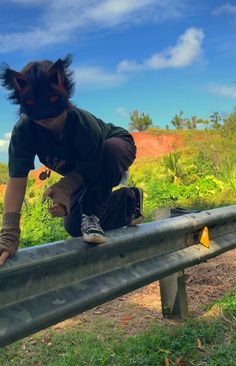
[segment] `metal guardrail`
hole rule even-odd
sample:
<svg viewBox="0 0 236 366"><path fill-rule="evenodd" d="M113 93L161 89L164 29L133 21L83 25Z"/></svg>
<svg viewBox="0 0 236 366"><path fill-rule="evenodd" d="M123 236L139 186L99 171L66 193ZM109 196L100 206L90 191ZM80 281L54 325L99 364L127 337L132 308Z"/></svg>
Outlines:
<svg viewBox="0 0 236 366"><path fill-rule="evenodd" d="M236 205L226 207L140 225L136 227L123 228L107 233L108 240L106 244L98 246L86 244L79 238L19 250L16 256L6 262L4 266L0 268L0 346L3 346L98 305L183 269L200 263L236 247ZM199 234L206 225L208 227L211 244L208 249L199 243Z"/></svg>

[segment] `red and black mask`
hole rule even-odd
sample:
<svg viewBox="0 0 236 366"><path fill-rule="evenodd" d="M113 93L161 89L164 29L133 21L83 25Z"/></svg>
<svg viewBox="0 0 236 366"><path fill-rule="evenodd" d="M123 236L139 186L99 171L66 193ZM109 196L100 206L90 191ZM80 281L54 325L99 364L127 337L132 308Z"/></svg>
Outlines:
<svg viewBox="0 0 236 366"><path fill-rule="evenodd" d="M68 108L69 98L71 94L73 83L71 79L71 72L66 74L65 70L71 62L68 57L64 60L60 59L53 63L49 61L34 62L25 67L21 72L17 72L7 67L5 69L1 74L2 85L6 87L11 93L9 97L13 102L20 105L20 112L26 114L31 119L36 121L38 120L57 117L59 115Z"/></svg>

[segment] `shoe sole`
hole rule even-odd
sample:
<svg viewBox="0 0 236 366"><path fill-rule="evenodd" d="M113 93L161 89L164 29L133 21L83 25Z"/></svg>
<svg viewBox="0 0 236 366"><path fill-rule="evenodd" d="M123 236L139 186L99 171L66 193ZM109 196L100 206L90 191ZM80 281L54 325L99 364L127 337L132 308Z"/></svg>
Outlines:
<svg viewBox="0 0 236 366"><path fill-rule="evenodd" d="M135 226L141 223L142 221L143 223L144 217L142 214L141 216L140 216L137 218L133 219L129 225L130 226Z"/></svg>
<svg viewBox="0 0 236 366"><path fill-rule="evenodd" d="M88 234L84 234L83 236L84 240L85 241L89 243L100 244L104 244L106 242L106 238L105 237L97 236L92 236Z"/></svg>

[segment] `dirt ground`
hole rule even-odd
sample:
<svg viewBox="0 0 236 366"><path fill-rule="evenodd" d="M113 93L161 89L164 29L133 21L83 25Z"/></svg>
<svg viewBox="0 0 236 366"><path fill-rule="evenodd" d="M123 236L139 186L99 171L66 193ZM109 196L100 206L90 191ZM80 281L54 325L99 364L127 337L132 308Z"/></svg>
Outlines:
<svg viewBox="0 0 236 366"><path fill-rule="evenodd" d="M83 324L87 327L96 320L112 321L116 329L122 327L127 335L133 335L148 328L152 323L157 322L162 324L170 321L162 318L159 285L158 281L140 289L84 313L71 319L65 321L54 326L58 330L73 326L78 323ZM189 310L189 314L192 318L202 314L206 305L222 297L227 290L236 286L236 250L233 250L206 262L188 269L185 271Z"/></svg>

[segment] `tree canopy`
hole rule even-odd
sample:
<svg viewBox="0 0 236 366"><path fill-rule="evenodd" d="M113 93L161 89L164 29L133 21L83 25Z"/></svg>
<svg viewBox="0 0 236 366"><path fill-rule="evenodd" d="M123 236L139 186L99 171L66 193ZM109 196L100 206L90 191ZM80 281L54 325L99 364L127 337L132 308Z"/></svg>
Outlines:
<svg viewBox="0 0 236 366"><path fill-rule="evenodd" d="M130 114L130 118L129 129L131 131L138 130L139 132L144 131L149 128L154 126L151 118L148 113L147 115L142 112L135 110Z"/></svg>

